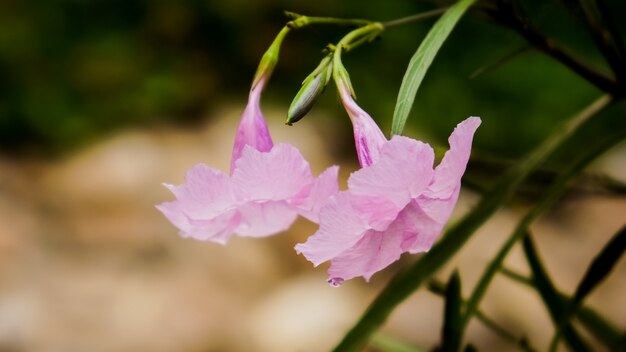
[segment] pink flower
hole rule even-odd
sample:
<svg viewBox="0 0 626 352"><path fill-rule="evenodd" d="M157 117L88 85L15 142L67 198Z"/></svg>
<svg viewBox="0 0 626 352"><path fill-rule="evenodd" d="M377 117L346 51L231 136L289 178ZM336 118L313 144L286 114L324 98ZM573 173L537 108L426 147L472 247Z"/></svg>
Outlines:
<svg viewBox="0 0 626 352"><path fill-rule="evenodd" d="M280 144L274 145L259 106L261 92L267 80L266 75L254 84L250 92L248 104L244 112L236 134L232 157L230 175L203 164L196 165L187 172L184 184L177 186L165 184L176 197L175 201L163 203L156 207L179 229L182 236L225 244L230 237L235 233L241 236L260 237L271 235L288 229L299 214L316 222L322 203L338 192L337 179L338 167L333 166L329 168L316 179L312 176L309 164L295 147L288 144Z"/></svg>
<svg viewBox="0 0 626 352"><path fill-rule="evenodd" d="M461 185L461 179L469 158L473 136L480 123L479 117L470 117L458 125L449 138L450 147L439 165L433 169L434 157L433 149L427 144L407 137L395 136L388 142L370 116L357 106L349 92L340 88L343 102L353 123L357 151L362 168L351 175L348 182L349 188L333 197L321 210L319 218L320 229L304 243L296 245L296 251L302 254L316 266L325 261L332 261L328 271L329 283L337 287L345 280L360 276L369 281L372 275L399 259L403 252L415 253L429 251L451 214L457 201Z"/></svg>

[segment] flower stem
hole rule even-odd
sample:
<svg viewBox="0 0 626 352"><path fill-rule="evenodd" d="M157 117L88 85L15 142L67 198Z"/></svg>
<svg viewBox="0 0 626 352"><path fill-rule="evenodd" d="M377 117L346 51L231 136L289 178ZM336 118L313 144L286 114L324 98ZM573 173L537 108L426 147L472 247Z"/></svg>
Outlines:
<svg viewBox="0 0 626 352"><path fill-rule="evenodd" d="M403 25L411 23L438 16L448 10L449 7L443 7L445 8L440 8L429 11L424 12L401 18L384 22L382 24L385 28L389 28Z"/></svg>
<svg viewBox="0 0 626 352"><path fill-rule="evenodd" d="M321 17L301 15L291 12L286 12L286 15L293 19L287 24L292 28L301 28L309 25L318 24L328 24L344 26L364 26L373 22L373 21L362 19L348 19L328 17Z"/></svg>

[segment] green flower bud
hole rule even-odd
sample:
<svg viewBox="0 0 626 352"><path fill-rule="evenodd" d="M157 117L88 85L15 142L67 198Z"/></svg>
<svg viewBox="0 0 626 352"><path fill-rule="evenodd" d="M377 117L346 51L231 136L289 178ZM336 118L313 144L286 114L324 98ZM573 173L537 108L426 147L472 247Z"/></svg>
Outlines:
<svg viewBox="0 0 626 352"><path fill-rule="evenodd" d="M332 75L332 63L331 56L328 56L323 59L315 70L303 81L301 89L297 93L290 106L288 112L288 116L286 124L291 125L301 119L311 110L317 99L323 92Z"/></svg>

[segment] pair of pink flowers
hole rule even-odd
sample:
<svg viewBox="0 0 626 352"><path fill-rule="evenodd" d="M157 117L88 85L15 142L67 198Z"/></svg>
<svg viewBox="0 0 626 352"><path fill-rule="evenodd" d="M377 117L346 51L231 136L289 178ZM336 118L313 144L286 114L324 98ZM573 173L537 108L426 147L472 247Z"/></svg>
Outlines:
<svg viewBox="0 0 626 352"><path fill-rule="evenodd" d="M459 124L449 138L450 148L439 165L433 170L434 152L429 145L407 137L397 136L388 141L371 117L356 104L347 85L339 86L342 101L353 123L355 141L361 168L350 176L348 190L339 192L337 184L338 166L330 167L316 179L312 176L309 165L296 148L287 144L274 145L259 106L260 95L269 74L254 82L235 140L230 175L201 164L194 166L186 175L185 184L178 186L166 185L178 199L157 206L171 222L179 228L183 236L224 243L235 233L242 236L263 237L288 229L299 214L319 224L319 230L304 243L296 245L296 251L302 254L316 266L330 260L329 283L337 287L345 280L360 276L366 279L395 261L405 252L416 253L429 250L449 218L458 198L461 178L469 158L473 136L480 123L480 118L471 117Z"/></svg>

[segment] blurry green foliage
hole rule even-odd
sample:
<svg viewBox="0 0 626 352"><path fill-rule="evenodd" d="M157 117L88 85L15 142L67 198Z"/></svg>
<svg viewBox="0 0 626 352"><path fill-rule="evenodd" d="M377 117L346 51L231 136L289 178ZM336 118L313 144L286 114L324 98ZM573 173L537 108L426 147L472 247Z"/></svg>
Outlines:
<svg viewBox="0 0 626 352"><path fill-rule="evenodd" d="M152 125L166 121L173 123L191 123L204 119L209 111L226 97L243 102L259 58L284 23L283 9L313 15L389 20L444 5L446 1L412 1L400 0L377 2L320 0L316 1L254 0L219 1L201 0L172 1L105 0L4 0L0 7L0 149L10 154L58 155L123 126ZM409 120L407 134L433 136L430 140L443 143L455 124L470 115L482 116L484 123L477 137L477 147L504 156L518 156L540 141L554 124L585 106L599 95L597 89L545 54L533 51L525 53L496 69L473 79L467 77L477 69L493 62L525 45L525 41L512 31L497 24L475 10L462 21L438 55L419 92ZM388 132L398 89L409 59L433 21L426 22L388 30L379 41L362 47L349 54L344 61L351 75L360 103ZM286 41L279 65L265 96L267 100L287 107L303 78L319 63L323 46L340 38L346 29L321 26L293 32ZM567 0L525 0L520 2L534 24L556 39L578 57L605 72L610 72L581 21L579 11ZM319 104L337 117L308 123L336 123L338 127L349 129L349 121L338 104L333 89L329 89ZM626 110L623 104L614 109L580 140L611 130ZM626 13L626 3L616 0L609 0L613 14ZM565 157L585 145L578 143L562 153Z"/></svg>

